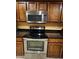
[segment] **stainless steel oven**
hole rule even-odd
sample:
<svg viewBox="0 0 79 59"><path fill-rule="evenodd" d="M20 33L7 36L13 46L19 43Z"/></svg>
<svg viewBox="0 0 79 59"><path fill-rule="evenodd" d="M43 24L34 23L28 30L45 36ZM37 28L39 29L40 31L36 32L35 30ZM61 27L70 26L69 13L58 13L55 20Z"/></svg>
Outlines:
<svg viewBox="0 0 79 59"><path fill-rule="evenodd" d="M45 11L26 11L26 21L29 23L46 23L47 21L47 12Z"/></svg>
<svg viewBox="0 0 79 59"><path fill-rule="evenodd" d="M24 54L25 52L24 56L25 54L25 59L46 59L47 50L47 46L48 38L46 34L45 33L45 26L30 26L29 33L28 33L25 35L24 36L23 40L24 38Z"/></svg>

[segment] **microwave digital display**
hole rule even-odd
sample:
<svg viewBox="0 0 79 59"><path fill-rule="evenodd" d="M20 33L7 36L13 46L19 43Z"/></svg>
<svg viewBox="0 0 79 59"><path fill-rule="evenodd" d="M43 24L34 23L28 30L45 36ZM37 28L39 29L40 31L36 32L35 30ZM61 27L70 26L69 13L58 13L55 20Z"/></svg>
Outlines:
<svg viewBox="0 0 79 59"><path fill-rule="evenodd" d="M27 41L27 50L36 51L43 51L44 49L44 41Z"/></svg>
<svg viewBox="0 0 79 59"><path fill-rule="evenodd" d="M42 15L28 15L28 21L41 21L42 19L41 20Z"/></svg>

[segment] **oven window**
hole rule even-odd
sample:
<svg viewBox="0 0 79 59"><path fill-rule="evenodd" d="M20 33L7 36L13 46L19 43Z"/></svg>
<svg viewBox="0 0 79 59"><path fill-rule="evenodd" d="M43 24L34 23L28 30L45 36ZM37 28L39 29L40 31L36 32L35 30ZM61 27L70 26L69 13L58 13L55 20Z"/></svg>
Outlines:
<svg viewBox="0 0 79 59"><path fill-rule="evenodd" d="M41 21L42 19L41 20L42 15L28 15L28 21Z"/></svg>
<svg viewBox="0 0 79 59"><path fill-rule="evenodd" d="M27 41L27 50L34 51L44 51L44 41Z"/></svg>

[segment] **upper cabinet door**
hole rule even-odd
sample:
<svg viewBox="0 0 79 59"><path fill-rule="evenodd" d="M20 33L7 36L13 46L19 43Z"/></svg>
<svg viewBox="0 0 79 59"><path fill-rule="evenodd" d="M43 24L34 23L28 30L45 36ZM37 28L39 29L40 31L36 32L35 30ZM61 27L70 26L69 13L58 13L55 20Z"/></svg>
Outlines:
<svg viewBox="0 0 79 59"><path fill-rule="evenodd" d="M61 22L63 22L63 4L61 4Z"/></svg>
<svg viewBox="0 0 79 59"><path fill-rule="evenodd" d="M30 11L36 11L37 9L37 5L36 7L37 3L35 2L27 2L27 10Z"/></svg>
<svg viewBox="0 0 79 59"><path fill-rule="evenodd" d="M46 11L47 11L47 2L38 2L37 5L37 10Z"/></svg>
<svg viewBox="0 0 79 59"><path fill-rule="evenodd" d="M48 21L59 22L60 20L61 9L60 8L60 3L48 3Z"/></svg>
<svg viewBox="0 0 79 59"><path fill-rule="evenodd" d="M19 21L26 21L26 3L21 2L23 3L21 3L20 1L19 6Z"/></svg>
<svg viewBox="0 0 79 59"><path fill-rule="evenodd" d="M19 5L16 1L16 21L19 21Z"/></svg>

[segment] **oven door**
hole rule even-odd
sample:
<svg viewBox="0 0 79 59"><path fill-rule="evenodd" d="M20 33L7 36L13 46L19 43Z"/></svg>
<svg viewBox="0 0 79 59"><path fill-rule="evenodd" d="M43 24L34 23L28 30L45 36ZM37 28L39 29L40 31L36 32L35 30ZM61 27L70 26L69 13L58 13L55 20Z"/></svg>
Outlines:
<svg viewBox="0 0 79 59"><path fill-rule="evenodd" d="M46 40L42 39L28 39L30 40L25 39L24 44L25 49L24 47L24 49L26 53L46 53L47 51L47 38Z"/></svg>
<svg viewBox="0 0 79 59"><path fill-rule="evenodd" d="M36 41L30 40L32 41L27 41L27 50L30 51L44 51L44 41Z"/></svg>

